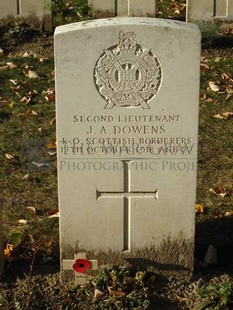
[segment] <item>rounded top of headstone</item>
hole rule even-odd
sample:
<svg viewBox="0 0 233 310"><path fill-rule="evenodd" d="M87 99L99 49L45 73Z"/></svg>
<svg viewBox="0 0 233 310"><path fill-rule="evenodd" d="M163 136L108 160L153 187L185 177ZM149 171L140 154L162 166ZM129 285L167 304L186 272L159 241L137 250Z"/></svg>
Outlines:
<svg viewBox="0 0 233 310"><path fill-rule="evenodd" d="M198 25L179 21L165 19L137 17L123 17L119 18L114 18L100 19L84 21L61 26L58 26L55 31L55 35L57 35L68 32L77 31L77 30L93 28L98 27L102 27L131 25L135 25L160 27L164 27L176 29L182 29L186 31L196 32L200 32Z"/></svg>

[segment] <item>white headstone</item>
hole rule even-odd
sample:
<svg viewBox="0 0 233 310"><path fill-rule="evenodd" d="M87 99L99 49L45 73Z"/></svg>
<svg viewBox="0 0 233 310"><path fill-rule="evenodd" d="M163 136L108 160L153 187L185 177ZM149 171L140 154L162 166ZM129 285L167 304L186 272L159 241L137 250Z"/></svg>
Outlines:
<svg viewBox="0 0 233 310"><path fill-rule="evenodd" d="M126 0L117 0L116 12L115 15L118 16L128 16L129 14L130 6L130 2Z"/></svg>
<svg viewBox="0 0 233 310"><path fill-rule="evenodd" d="M93 15L100 14L104 14L109 15L113 17L115 16L115 0L88 0L88 4L89 4L91 10L91 14Z"/></svg>
<svg viewBox="0 0 233 310"><path fill-rule="evenodd" d="M89 0L89 4L91 8L91 11L92 15L95 15L95 12L111 13L113 17L114 16L124 16L145 17L149 16L151 17L155 16L155 0L100 0Z"/></svg>
<svg viewBox="0 0 233 310"><path fill-rule="evenodd" d="M51 0L20 0L20 4L19 6L20 10L20 14L23 16L34 15L40 18L44 16L46 14L50 14L50 8Z"/></svg>
<svg viewBox="0 0 233 310"><path fill-rule="evenodd" d="M130 5L129 6L129 11L128 16L143 17L143 16L148 17L154 17L155 15L155 0L142 0L144 1L138 0L128 0Z"/></svg>
<svg viewBox="0 0 233 310"><path fill-rule="evenodd" d="M214 18L223 19L227 19L232 20L233 18L233 0L187 0L187 20L190 21L206 21L211 20Z"/></svg>
<svg viewBox="0 0 233 310"><path fill-rule="evenodd" d="M231 0L229 0L228 3L228 18L231 20L233 20L233 1Z"/></svg>
<svg viewBox="0 0 233 310"><path fill-rule="evenodd" d="M55 33L56 84L58 162L61 260L72 258L74 253L80 250L85 250L88 259L97 259L100 266L104 264L123 264L127 261L139 268L151 268L162 265L164 270L171 268L191 269L193 265L193 259L196 177L199 86L200 33L196 25L173 21L144 18L115 18L89 21L58 27Z"/></svg>
<svg viewBox="0 0 233 310"><path fill-rule="evenodd" d="M40 26L42 25L42 29L50 31L52 30L52 18L50 8L51 4L51 0L0 0L0 20L1 18L5 18L8 16L12 16L15 18L22 18L20 17L26 18L30 16L34 16L38 19L39 23L39 27ZM35 23L32 25L35 26Z"/></svg>
<svg viewBox="0 0 233 310"><path fill-rule="evenodd" d="M5 18L6 18L13 15L13 16L17 15L17 0L1 0L0 3L0 19Z"/></svg>

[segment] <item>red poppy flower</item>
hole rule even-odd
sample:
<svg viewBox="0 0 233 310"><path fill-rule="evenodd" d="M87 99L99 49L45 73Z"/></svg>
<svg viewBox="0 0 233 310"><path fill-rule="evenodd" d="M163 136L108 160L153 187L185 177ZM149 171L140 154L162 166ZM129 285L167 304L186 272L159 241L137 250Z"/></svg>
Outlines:
<svg viewBox="0 0 233 310"><path fill-rule="evenodd" d="M89 261L84 259L77 259L75 262L74 266L73 264L73 268L76 272L81 273L85 273L89 268L90 270L91 265Z"/></svg>

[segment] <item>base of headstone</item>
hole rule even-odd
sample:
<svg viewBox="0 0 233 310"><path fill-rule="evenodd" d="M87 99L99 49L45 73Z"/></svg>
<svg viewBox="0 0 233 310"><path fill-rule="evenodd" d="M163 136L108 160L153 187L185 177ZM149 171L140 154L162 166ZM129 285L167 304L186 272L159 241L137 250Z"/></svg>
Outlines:
<svg viewBox="0 0 233 310"><path fill-rule="evenodd" d="M190 276L192 272L194 264L194 254L193 240L185 240L181 234L176 240L166 239L158 248L154 247L129 251L124 251L120 252L116 251L102 252L90 251L86 251L86 255L87 259L91 260L95 259L98 263L98 270L102 270L105 268L109 268L115 265L127 268L133 271L142 271L158 273L159 274L166 278L173 276L177 278L181 278L185 276ZM73 270L64 270L62 273L62 282L74 282L74 274ZM66 247L63 253L62 260L65 260L69 257L74 257L74 253L78 252L77 248ZM90 275L96 275L96 271L90 271ZM177 263L173 264L175 260Z"/></svg>
<svg viewBox="0 0 233 310"><path fill-rule="evenodd" d="M90 7L90 12L89 12L92 17L97 19L102 18L114 17L115 15L115 0L102 1L96 0L88 0L88 4Z"/></svg>
<svg viewBox="0 0 233 310"><path fill-rule="evenodd" d="M46 15L43 17L42 24L42 31L48 32L52 32L53 28L53 24L51 15Z"/></svg>
<svg viewBox="0 0 233 310"><path fill-rule="evenodd" d="M115 17L115 13L113 13L109 11L90 11L90 16L94 19L106 18L110 18Z"/></svg>
<svg viewBox="0 0 233 310"><path fill-rule="evenodd" d="M20 16L16 17L12 16L2 19L2 22L5 24L15 23L18 25L26 25L30 26L30 28L38 30L42 32L51 32L53 31L53 27L52 16L50 15L46 15L42 17L44 18L38 18L38 17L34 15L31 15L26 17Z"/></svg>

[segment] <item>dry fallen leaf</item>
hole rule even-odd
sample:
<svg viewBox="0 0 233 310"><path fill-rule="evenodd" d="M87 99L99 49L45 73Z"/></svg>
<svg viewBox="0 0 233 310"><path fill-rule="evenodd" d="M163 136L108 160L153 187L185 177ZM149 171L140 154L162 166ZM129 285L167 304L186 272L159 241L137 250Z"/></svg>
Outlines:
<svg viewBox="0 0 233 310"><path fill-rule="evenodd" d="M7 62L6 65L8 66L8 70L9 68L10 70L16 68L17 68L17 66L11 62Z"/></svg>
<svg viewBox="0 0 233 310"><path fill-rule="evenodd" d="M28 96L24 96L20 101L22 103L26 105L29 104L32 98L32 94Z"/></svg>
<svg viewBox="0 0 233 310"><path fill-rule="evenodd" d="M232 216L233 214L233 210L229 211L226 211L224 215L225 216Z"/></svg>
<svg viewBox="0 0 233 310"><path fill-rule="evenodd" d="M42 93L47 101L50 102L51 102L55 101L55 90L51 88L47 89L47 90L42 92Z"/></svg>
<svg viewBox="0 0 233 310"><path fill-rule="evenodd" d="M46 241L45 240L44 244L46 248L52 247L51 246L53 243L54 242L50 239Z"/></svg>
<svg viewBox="0 0 233 310"><path fill-rule="evenodd" d="M48 218L58 218L60 216L59 213L58 211L58 213L48 216Z"/></svg>
<svg viewBox="0 0 233 310"><path fill-rule="evenodd" d="M211 187L209 191L215 194L216 195L220 195L218 196L225 197L227 193L227 192L226 188L225 188L221 186L217 186L219 187L212 188Z"/></svg>
<svg viewBox="0 0 233 310"><path fill-rule="evenodd" d="M217 218L222 218L222 213L220 211L216 211L214 214L214 218L219 219Z"/></svg>
<svg viewBox="0 0 233 310"><path fill-rule="evenodd" d="M112 287L108 287L109 293L109 294L113 296L124 297L126 294L125 293L121 291L113 290Z"/></svg>
<svg viewBox="0 0 233 310"><path fill-rule="evenodd" d="M201 71L203 72L207 72L210 68L207 64L203 63L201 63Z"/></svg>
<svg viewBox="0 0 233 310"><path fill-rule="evenodd" d="M212 98L207 96L207 94L202 94L204 95L201 95L200 99L203 100L207 101L205 102L213 103L217 103L217 99Z"/></svg>
<svg viewBox="0 0 233 310"><path fill-rule="evenodd" d="M34 215L36 214L36 210L35 207L27 207L25 208L29 211L28 212Z"/></svg>
<svg viewBox="0 0 233 310"><path fill-rule="evenodd" d="M225 80L229 80L230 78L230 76L223 72L221 75L222 79Z"/></svg>
<svg viewBox="0 0 233 310"><path fill-rule="evenodd" d="M19 85L12 88L12 90L16 92L15 93L21 100L22 96L22 87Z"/></svg>
<svg viewBox="0 0 233 310"><path fill-rule="evenodd" d="M21 219L17 222L21 225L26 225L27 224L27 220Z"/></svg>
<svg viewBox="0 0 233 310"><path fill-rule="evenodd" d="M42 57L38 60L42 63L43 63L49 60L49 58L47 57Z"/></svg>
<svg viewBox="0 0 233 310"><path fill-rule="evenodd" d="M54 124L56 122L56 118L53 118L50 122L50 126Z"/></svg>
<svg viewBox="0 0 233 310"><path fill-rule="evenodd" d="M36 112L30 109L29 108L26 112L27 117L28 116L32 116L30 115L34 116L36 116L40 115Z"/></svg>
<svg viewBox="0 0 233 310"><path fill-rule="evenodd" d="M45 98L48 102L52 102L55 101L55 94L47 94L49 95L45 96Z"/></svg>
<svg viewBox="0 0 233 310"><path fill-rule="evenodd" d="M214 115L215 118L222 119L226 120L229 119L233 118L233 112L225 112L223 113Z"/></svg>
<svg viewBox="0 0 233 310"><path fill-rule="evenodd" d="M48 151L48 153L47 151L48 155L53 156L57 154L57 152L55 151Z"/></svg>
<svg viewBox="0 0 233 310"><path fill-rule="evenodd" d="M232 35L233 33L233 28L227 28L225 31L226 34L228 35Z"/></svg>
<svg viewBox="0 0 233 310"><path fill-rule="evenodd" d="M228 93L227 91L227 95L225 99L226 100L228 100L233 98L233 92L231 93L232 92Z"/></svg>
<svg viewBox="0 0 233 310"><path fill-rule="evenodd" d="M57 151L56 153L57 146L56 139L51 139L49 143L47 144L47 148L49 149L47 153L51 156L52 156L56 155Z"/></svg>
<svg viewBox="0 0 233 310"><path fill-rule="evenodd" d="M14 159L14 155L13 154L5 153L5 157L9 160L10 160Z"/></svg>
<svg viewBox="0 0 233 310"><path fill-rule="evenodd" d="M214 117L220 119L224 119L224 118L221 114L217 114L215 115L214 116Z"/></svg>
<svg viewBox="0 0 233 310"><path fill-rule="evenodd" d="M55 209L50 210L48 213L49 216L59 213L59 209L57 208L53 208Z"/></svg>
<svg viewBox="0 0 233 310"><path fill-rule="evenodd" d="M198 214L200 214L204 213L204 206L200 204L196 204L195 208L195 212Z"/></svg>
<svg viewBox="0 0 233 310"><path fill-rule="evenodd" d="M15 85L16 87L18 84L18 80L16 79L10 79L9 81Z"/></svg>
<svg viewBox="0 0 233 310"><path fill-rule="evenodd" d="M203 56L201 56L201 63L207 63L209 61L208 58L207 58Z"/></svg>
<svg viewBox="0 0 233 310"><path fill-rule="evenodd" d="M35 79L40 77L39 76L35 71L29 70L28 73L25 74L31 79Z"/></svg>
<svg viewBox="0 0 233 310"><path fill-rule="evenodd" d="M49 143L47 144L47 148L50 149L56 149L57 147L56 139L51 139Z"/></svg>
<svg viewBox="0 0 233 310"><path fill-rule="evenodd" d="M32 244L36 243L35 242L35 240L32 234L27 235L29 236L30 242Z"/></svg>
<svg viewBox="0 0 233 310"><path fill-rule="evenodd" d="M220 89L219 85L218 85L214 82L210 81L209 84L210 91L211 90L215 92L218 92Z"/></svg>
<svg viewBox="0 0 233 310"><path fill-rule="evenodd" d="M98 299L100 298L105 294L103 292L97 289L95 289L94 292L94 299Z"/></svg>
<svg viewBox="0 0 233 310"><path fill-rule="evenodd" d="M32 57L36 58L37 57L36 54L31 51L30 52L26 52L22 54L22 57Z"/></svg>
<svg viewBox="0 0 233 310"><path fill-rule="evenodd" d="M14 247L12 244L6 244L6 246L4 250L4 256L7 260L11 255L12 251L13 251Z"/></svg>
<svg viewBox="0 0 233 310"><path fill-rule="evenodd" d="M8 107L11 109L13 109L15 103L12 101L8 104Z"/></svg>
<svg viewBox="0 0 233 310"><path fill-rule="evenodd" d="M0 70L5 70L9 69L10 70L18 67L11 62L7 62L6 65L5 65L2 67L0 67Z"/></svg>
<svg viewBox="0 0 233 310"><path fill-rule="evenodd" d="M18 116L38 116L40 115L36 112L30 109L26 110L24 113L20 113L16 115Z"/></svg>
<svg viewBox="0 0 233 310"><path fill-rule="evenodd" d="M30 174L27 174L23 176L22 180L26 180L24 181L30 180Z"/></svg>

